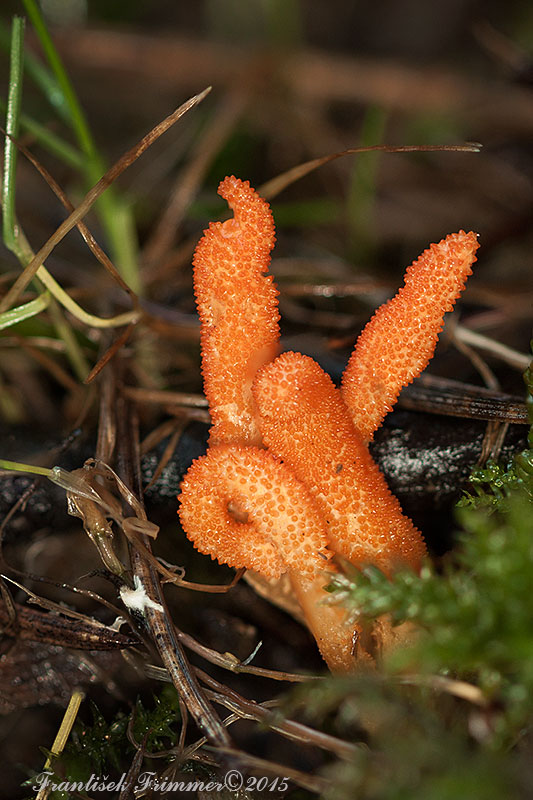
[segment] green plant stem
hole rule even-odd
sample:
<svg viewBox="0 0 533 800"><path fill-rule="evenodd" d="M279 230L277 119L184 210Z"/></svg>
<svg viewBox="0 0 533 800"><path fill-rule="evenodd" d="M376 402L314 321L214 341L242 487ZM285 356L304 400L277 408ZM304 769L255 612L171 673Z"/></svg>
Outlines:
<svg viewBox="0 0 533 800"><path fill-rule="evenodd" d="M91 327L95 327L99 329L126 325L139 319L140 313L136 310L128 312L109 318L101 318L89 313L76 303L64 289L57 282L42 264L36 272L36 277L39 281L61 305L65 308L77 319ZM19 227L16 231L15 238L18 257L23 265L28 265L35 255L26 239L22 230Z"/></svg>
<svg viewBox="0 0 533 800"><path fill-rule="evenodd" d="M16 140L19 128L23 74L24 19L16 16L13 21L10 60L10 79L6 118L6 133L4 155L4 168L2 184L2 228L4 243L16 256L24 268L35 255L17 222L15 210L17 153ZM39 283L44 285L49 291L30 303L5 311L1 318L0 326L5 327L33 315L48 306L58 335L63 340L72 368L82 382L88 374L89 366L70 326L65 319L57 303L50 298L50 294L74 315L92 327L105 327L124 324L132 321L131 313L119 315L111 320L103 320L88 313L78 306L47 271L42 265L35 275Z"/></svg>
<svg viewBox="0 0 533 800"><path fill-rule="evenodd" d="M4 149L4 167L2 187L3 235L5 245L19 257L17 250L16 232L17 226L15 214L15 194L11 189L14 185L15 181L17 158L17 149L14 141L18 134L23 78L23 60L24 20L20 17L14 17L12 25L10 60L10 73L8 99L6 118L6 133Z"/></svg>
<svg viewBox="0 0 533 800"><path fill-rule="evenodd" d="M50 302L49 309L50 317L52 321L59 338L63 340L70 363L79 381L83 382L90 371L90 367L76 338L75 333L63 314L60 306L56 299L52 297Z"/></svg>
<svg viewBox="0 0 533 800"><path fill-rule="evenodd" d="M85 178L90 185L94 184L106 173L106 166L96 147L84 114L68 76L48 31L38 6L35 0L23 0L25 10L36 32L49 64L69 110L69 120L80 147L86 157L84 168ZM141 281L138 266L135 227L131 218L129 203L119 196L111 187L98 201L96 207L108 238L113 260L127 283L136 294L141 293Z"/></svg>
<svg viewBox="0 0 533 800"><path fill-rule="evenodd" d="M87 156L94 157L98 156L88 125L71 83L47 29L37 3L33 0L23 0L23 4L29 19L36 32L47 59L69 112L69 117L71 125L82 150Z"/></svg>
<svg viewBox="0 0 533 800"><path fill-rule="evenodd" d="M84 156L75 148L59 136L54 133L45 126L23 113L21 113L19 119L19 125L22 130L30 133L39 144L69 166L77 170L82 170L84 167ZM0 110L4 115L7 110L7 105L0 97Z"/></svg>
<svg viewBox="0 0 533 800"><path fill-rule="evenodd" d="M64 98L53 75L44 66L38 58L26 50L24 54L24 67L27 74L39 88L56 114L58 115L65 124L70 125L70 113ZM0 45L7 51L9 51L10 43L10 30L0 19Z"/></svg>
<svg viewBox="0 0 533 800"><path fill-rule="evenodd" d="M45 268L42 265L37 271L36 275L43 284L58 301L63 306L74 316L79 320L91 327L95 327L101 329L122 326L138 321L140 317L140 312L136 310L123 313L110 318L101 318L89 313L76 303Z"/></svg>
<svg viewBox="0 0 533 800"><path fill-rule="evenodd" d="M2 184L2 227L4 243L16 256L22 265L26 266L33 256L31 248L17 222L15 213L17 152L16 143L19 128L23 74L24 19L14 16L12 28L10 59L10 78L6 119L6 132L4 154L4 168ZM29 304L8 310L2 315L3 327L34 315L49 305L59 337L64 341L72 367L80 380L85 380L89 367L72 331L66 322L57 304L53 302L49 293L45 292Z"/></svg>
<svg viewBox="0 0 533 800"><path fill-rule="evenodd" d="M47 308L50 302L50 294L46 291L33 300L27 303L0 314L0 330L10 327L26 319L31 318Z"/></svg>
<svg viewBox="0 0 533 800"><path fill-rule="evenodd" d="M48 478L50 477L52 471L50 469L39 467L34 465L17 462L13 462L8 460L0 459L0 469L12 471L19 471L29 473L42 475Z"/></svg>

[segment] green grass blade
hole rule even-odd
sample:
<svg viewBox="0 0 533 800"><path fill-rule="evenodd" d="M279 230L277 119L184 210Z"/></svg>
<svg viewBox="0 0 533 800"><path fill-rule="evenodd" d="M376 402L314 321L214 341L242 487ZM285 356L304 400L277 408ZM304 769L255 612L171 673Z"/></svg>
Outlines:
<svg viewBox="0 0 533 800"><path fill-rule="evenodd" d="M22 89L23 69L24 20L20 17L14 17L12 25L10 60L10 74L6 120L6 133L4 151L4 168L2 186L3 238L6 247L19 256L16 233L15 200L15 186L17 155L17 149L14 141L18 134Z"/></svg>
<svg viewBox="0 0 533 800"><path fill-rule="evenodd" d="M65 317L59 304L55 298L51 298L50 307L50 316L58 336L65 343L66 352L72 368L79 381L83 382L89 373L90 367L78 342L74 331L72 327Z"/></svg>
<svg viewBox="0 0 533 800"><path fill-rule="evenodd" d="M53 471L48 468L44 468L29 464L0 459L0 469L12 471L17 471L41 475L49 477Z"/></svg>
<svg viewBox="0 0 533 800"><path fill-rule="evenodd" d="M24 54L24 69L26 73L41 90L46 99L57 114L66 124L70 124L70 113L62 93L57 82L49 70L44 66L40 60L27 50ZM7 53L10 50L11 34L9 27L0 20L0 45Z"/></svg>
<svg viewBox="0 0 533 800"><path fill-rule="evenodd" d="M38 143L49 152L58 157L62 162L79 171L82 171L84 167L84 156L75 148L59 136L49 129L24 113L21 113L19 117L19 125L21 130L31 134ZM7 104L0 98L0 111L5 114L7 111Z"/></svg>
<svg viewBox="0 0 533 800"><path fill-rule="evenodd" d="M85 177L89 184L94 185L106 171L106 165L96 147L84 114L75 92L57 51L35 0L23 0L25 9L39 39L60 91L63 95L69 114L69 121L81 149L87 157L84 167ZM137 255L138 251L135 235L135 229L129 204L111 188L96 203L95 208L100 217L108 238L112 257L123 277L135 293L140 294L141 284Z"/></svg>
<svg viewBox="0 0 533 800"><path fill-rule="evenodd" d="M0 330L3 330L31 317L35 316L48 307L50 300L50 295L47 290L33 300L27 303L0 314Z"/></svg>
<svg viewBox="0 0 533 800"><path fill-rule="evenodd" d="M81 148L86 155L95 157L97 153L85 116L70 81L44 22L43 18L37 4L34 0L23 0L23 4L29 19L36 32L40 42L69 112L70 121Z"/></svg>

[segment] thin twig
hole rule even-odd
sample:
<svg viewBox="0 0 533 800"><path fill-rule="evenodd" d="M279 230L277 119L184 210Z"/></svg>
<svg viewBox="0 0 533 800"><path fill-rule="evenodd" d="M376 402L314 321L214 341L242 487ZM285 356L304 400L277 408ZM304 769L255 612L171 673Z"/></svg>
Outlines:
<svg viewBox="0 0 533 800"><path fill-rule="evenodd" d="M432 675L428 676L420 675L408 675L400 677L399 682L403 685L428 686L439 691L448 693L480 707L488 707L489 701L479 687L465 681L455 679L440 675Z"/></svg>
<svg viewBox="0 0 533 800"><path fill-rule="evenodd" d="M477 143L466 143L455 145L429 145L397 146L385 144L351 148L307 161L288 170L265 183L258 190L259 194L266 199L271 200L293 183L324 165L344 156L360 154L370 152L402 153L413 152L436 152L443 151L476 153L480 151L481 145Z"/></svg>
<svg viewBox="0 0 533 800"><path fill-rule="evenodd" d="M231 740L220 719L213 709L187 659L183 647L176 636L155 569L146 560L137 548L130 545L130 551L133 573L153 604L145 608L144 616L149 633L162 661L170 676L173 683L199 728L204 732L210 742L216 745L229 746ZM135 482L132 472L132 466L139 463L138 430L126 400L119 396L117 400L121 407L117 409L117 417L120 448L119 453L123 478L128 485L136 485L138 498L142 497L140 478ZM142 537L144 548L151 552L151 544L148 536ZM137 467L135 475L140 475Z"/></svg>
<svg viewBox="0 0 533 800"><path fill-rule="evenodd" d="M148 389L137 387L127 386L123 388L125 396L140 403L159 404L168 406L175 405L203 409L208 407L207 400L204 395L153 389Z"/></svg>
<svg viewBox="0 0 533 800"><path fill-rule="evenodd" d="M403 408L423 411L450 416L491 421L500 421L518 424L528 424L527 405L520 398L483 387L425 373L412 384L404 388L398 400L398 405Z"/></svg>
<svg viewBox="0 0 533 800"><path fill-rule="evenodd" d="M56 246L66 235L86 214L102 193L158 138L164 133L181 117L206 97L210 90L210 86L206 90L192 97L156 126L108 170L105 174L87 193L82 201L58 228L36 254L0 303L0 313L11 307L33 278L37 275L49 289L48 283L44 279L45 270L43 264ZM131 322L131 316L127 321Z"/></svg>
<svg viewBox="0 0 533 800"><path fill-rule="evenodd" d="M288 779L293 783L311 792L322 795L328 789L332 786L332 781L316 775L309 775L298 770L257 757L240 750L229 748L223 748L222 751L226 756L230 757L236 762L262 776L268 774ZM244 784L252 782L245 779Z"/></svg>
<svg viewBox="0 0 533 800"><path fill-rule="evenodd" d="M176 235L186 210L196 194L207 171L213 160L218 154L244 110L250 95L249 80L243 85L242 76L239 76L238 84L222 101L221 105L204 133L198 137L195 149L184 170L180 174L171 192L170 201L158 221L157 225L143 251L143 261L151 268L157 267L176 239Z"/></svg>
<svg viewBox="0 0 533 800"><path fill-rule="evenodd" d="M345 759L351 759L360 749L357 745L344 741L323 732L314 730L303 724L290 720L285 720L279 715L274 713L264 706L246 698L220 683L197 667L196 672L201 679L213 692L211 696L227 708L243 717L254 719L289 738L333 752L339 757Z"/></svg>
<svg viewBox="0 0 533 800"><path fill-rule="evenodd" d="M474 331L462 325L457 325L454 330L454 337L465 343L482 350L498 358L513 367L522 371L528 368L531 362L531 357L527 354L518 351L484 335Z"/></svg>
<svg viewBox="0 0 533 800"><path fill-rule="evenodd" d="M70 700L57 733L49 755L46 760L43 770L44 773L49 770L52 765L53 758L61 755L69 737L80 707L85 695L80 690L74 690L71 695ZM44 782L37 795L37 800L45 800L50 794L52 787L48 782Z"/></svg>
<svg viewBox="0 0 533 800"><path fill-rule="evenodd" d="M188 634L176 629L176 634L185 646L212 663L222 667L232 672L239 673L246 673L278 681L297 682L307 682L311 680L319 680L321 676L308 675L285 672L252 666L248 664L244 664L233 656L226 653L222 654L202 644Z"/></svg>

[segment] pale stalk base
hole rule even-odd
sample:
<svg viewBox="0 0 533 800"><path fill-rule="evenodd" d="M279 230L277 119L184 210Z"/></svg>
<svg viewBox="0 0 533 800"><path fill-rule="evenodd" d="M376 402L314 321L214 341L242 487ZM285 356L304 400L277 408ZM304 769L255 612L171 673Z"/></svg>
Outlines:
<svg viewBox="0 0 533 800"><path fill-rule="evenodd" d="M372 658L362 646L361 630L346 622L347 614L342 607L324 602L329 596L323 588L327 583L327 574L318 574L313 580L291 572L290 577L294 591L303 611L308 626L315 638L320 651L330 670L335 673L353 672L357 666L372 662Z"/></svg>

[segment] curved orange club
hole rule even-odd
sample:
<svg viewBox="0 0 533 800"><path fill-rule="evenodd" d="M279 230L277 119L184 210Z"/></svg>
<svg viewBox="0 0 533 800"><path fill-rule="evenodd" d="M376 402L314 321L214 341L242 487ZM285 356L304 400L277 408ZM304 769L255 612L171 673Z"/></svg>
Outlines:
<svg viewBox="0 0 533 800"><path fill-rule="evenodd" d="M449 235L439 243L431 245L406 271L404 285L392 299L380 307L360 335L343 376L342 395L356 426L365 440L370 439L396 401L401 389L422 373L433 355L446 311L450 311L464 288L479 245L476 233L460 231Z"/></svg>
<svg viewBox="0 0 533 800"><path fill-rule="evenodd" d="M266 275L270 262L270 254L275 242L274 225L269 205L245 182L229 176L219 186L219 193L234 211L234 217L224 222L212 222L197 246L194 257L194 286L201 326L202 368L205 395L208 401L212 421L210 444L233 442L241 444L261 444L251 386L257 370L277 356L279 335L278 292L270 275Z"/></svg>
<svg viewBox="0 0 533 800"><path fill-rule="evenodd" d="M254 393L260 413L260 426L265 443L309 489L328 525L328 541L331 549L357 566L371 562L389 574L395 567L408 565L417 570L426 551L422 536L409 519L403 515L398 500L390 491L383 476L354 425L337 388L314 360L298 353L286 352L259 372L254 383Z"/></svg>

